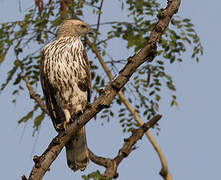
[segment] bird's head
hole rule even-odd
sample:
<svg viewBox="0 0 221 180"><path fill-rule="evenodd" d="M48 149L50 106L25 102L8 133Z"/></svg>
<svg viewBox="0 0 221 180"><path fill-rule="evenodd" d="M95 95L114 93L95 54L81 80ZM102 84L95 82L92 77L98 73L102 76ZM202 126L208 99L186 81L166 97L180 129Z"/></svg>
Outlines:
<svg viewBox="0 0 221 180"><path fill-rule="evenodd" d="M70 19L72 20L64 20L64 21L61 26L59 30L58 31L57 39L61 37L79 37L84 36L89 33L92 33L93 31L89 25L82 21L78 20Z"/></svg>

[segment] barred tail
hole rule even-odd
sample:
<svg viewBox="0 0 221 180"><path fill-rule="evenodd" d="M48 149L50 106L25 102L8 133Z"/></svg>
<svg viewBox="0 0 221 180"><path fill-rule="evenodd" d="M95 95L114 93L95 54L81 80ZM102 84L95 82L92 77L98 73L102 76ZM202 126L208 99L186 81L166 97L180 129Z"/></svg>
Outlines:
<svg viewBox="0 0 221 180"><path fill-rule="evenodd" d="M75 139L71 139L66 145L66 151L67 163L70 168L74 171L76 171L80 169L82 171L85 169L89 162L89 158L87 146L86 136L85 131L85 127L82 127L82 128L76 136L76 138Z"/></svg>

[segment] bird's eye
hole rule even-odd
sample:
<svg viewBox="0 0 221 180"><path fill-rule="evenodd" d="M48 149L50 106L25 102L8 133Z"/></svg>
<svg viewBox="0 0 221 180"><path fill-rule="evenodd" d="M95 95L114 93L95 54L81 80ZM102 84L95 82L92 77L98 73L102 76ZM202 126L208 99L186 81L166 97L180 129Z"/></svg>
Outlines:
<svg viewBox="0 0 221 180"><path fill-rule="evenodd" d="M83 24L79 26L82 28L87 28L87 26Z"/></svg>

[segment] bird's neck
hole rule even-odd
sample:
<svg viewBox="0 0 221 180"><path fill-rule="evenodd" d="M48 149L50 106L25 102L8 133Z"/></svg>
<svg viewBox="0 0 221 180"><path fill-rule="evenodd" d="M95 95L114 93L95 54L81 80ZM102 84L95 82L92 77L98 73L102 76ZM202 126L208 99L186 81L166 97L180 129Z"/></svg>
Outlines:
<svg viewBox="0 0 221 180"><path fill-rule="evenodd" d="M80 50L80 51L84 49L83 44L81 40L81 37L79 36L70 36L66 37L61 37L58 39L56 39L57 42L61 42L64 43L65 41L66 47L67 48L71 48L75 47L76 49ZM61 46L63 46L62 44Z"/></svg>
<svg viewBox="0 0 221 180"><path fill-rule="evenodd" d="M68 40L66 39L71 40L81 40L81 37L79 36L71 36L63 35L65 36L59 35L56 37L56 40L60 40L63 39Z"/></svg>

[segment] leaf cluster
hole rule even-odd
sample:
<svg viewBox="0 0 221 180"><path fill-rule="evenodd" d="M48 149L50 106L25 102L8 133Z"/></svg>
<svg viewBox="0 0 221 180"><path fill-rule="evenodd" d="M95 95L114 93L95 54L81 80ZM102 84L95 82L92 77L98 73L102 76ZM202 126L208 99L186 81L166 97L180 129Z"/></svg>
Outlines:
<svg viewBox="0 0 221 180"><path fill-rule="evenodd" d="M91 12L98 16L106 13L100 7L101 0L93 0L65 1L65 7L61 5L61 1L55 0L44 2L44 6L40 9L36 6L32 7L26 11L25 18L19 21L1 23L0 28L0 63L10 59L6 56L10 48L14 53L13 66L8 72L8 76L0 88L1 92L11 82L13 86L13 97L12 101L15 102L17 96L24 88L23 77L28 75L31 85L37 89L39 85L39 67L42 49L46 44L54 39L59 26L64 19L71 18L75 18L84 20L84 14ZM168 89L171 93L171 106L178 105L173 78L167 71L167 67L172 64L179 62L183 62L182 54L186 52L188 48L192 49L191 58L199 62L199 56L203 54L203 49L199 38L190 19L175 16L170 26L165 32L159 44L158 53L158 60L151 64L144 64L133 76L128 84L122 89L129 101L144 120L148 120L159 111L160 103L162 97L162 89ZM110 56L112 54L106 51L110 45L112 40L125 41L127 45L125 48L138 52L147 40L150 33L157 21L157 14L161 12L161 6L157 0L127 0L118 2L121 3L121 13L127 15L127 19L118 20L112 19L112 21L104 22L97 21L97 23L92 26L97 28L97 34L92 37L94 44L103 56L113 75L116 75L122 66L127 63L126 56L121 59ZM127 132L138 125L129 111L122 103L120 98L116 98L113 102L113 107L104 110L100 113L99 118L109 121L112 119L117 118L121 125L124 132ZM95 61L91 61L93 97L94 99L108 81L108 79L99 63ZM33 108L17 122L24 123L34 118L34 127L36 131L45 117L45 114L38 110L39 108L37 104L33 104ZM99 34L104 25L108 29L107 34ZM89 57L97 58L93 54L89 53Z"/></svg>
<svg viewBox="0 0 221 180"><path fill-rule="evenodd" d="M81 177L85 180L111 180L111 178L104 177L98 170L95 172L93 172L87 175L88 176L84 175Z"/></svg>

